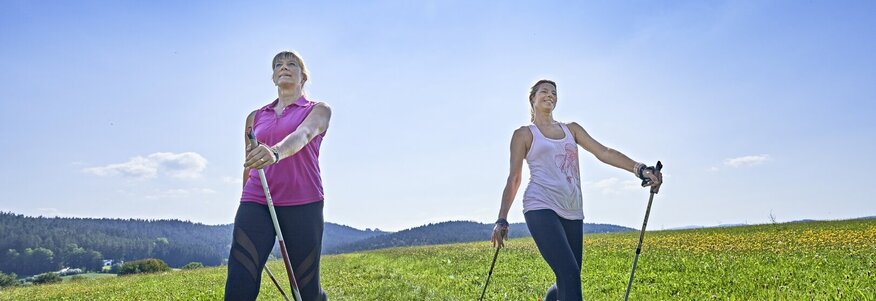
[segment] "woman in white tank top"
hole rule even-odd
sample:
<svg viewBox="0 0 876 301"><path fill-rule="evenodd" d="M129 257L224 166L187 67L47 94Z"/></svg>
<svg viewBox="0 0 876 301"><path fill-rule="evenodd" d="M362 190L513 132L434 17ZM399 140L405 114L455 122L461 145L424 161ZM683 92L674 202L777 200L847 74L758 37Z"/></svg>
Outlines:
<svg viewBox="0 0 876 301"><path fill-rule="evenodd" d="M618 151L604 146L595 140L577 122L561 123L554 120L552 115L557 103L556 82L541 79L530 88L529 100L532 110L531 125L521 127L514 132L511 143L511 158L510 171L501 201L501 206L491 240L495 247L502 247L508 231L507 215L521 183L522 164L525 159L532 174L523 196L524 215L529 229L541 254L554 272L557 280L555 285L548 289L544 301L575 301L582 300L580 275L583 243L583 221L582 199L578 158L578 146L593 154L599 160L609 165L629 171L641 179L649 179L653 186L652 191L656 191L662 183L662 175L659 170L634 161Z"/></svg>

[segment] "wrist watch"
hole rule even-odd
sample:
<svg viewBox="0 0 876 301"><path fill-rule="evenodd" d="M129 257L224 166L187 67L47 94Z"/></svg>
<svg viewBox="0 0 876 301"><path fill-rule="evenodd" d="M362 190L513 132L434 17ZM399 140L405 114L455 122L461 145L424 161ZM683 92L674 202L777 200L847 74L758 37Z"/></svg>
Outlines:
<svg viewBox="0 0 876 301"><path fill-rule="evenodd" d="M275 147L270 147L269 149L273 155L275 159L275 163L279 161L280 159L280 157L278 149Z"/></svg>

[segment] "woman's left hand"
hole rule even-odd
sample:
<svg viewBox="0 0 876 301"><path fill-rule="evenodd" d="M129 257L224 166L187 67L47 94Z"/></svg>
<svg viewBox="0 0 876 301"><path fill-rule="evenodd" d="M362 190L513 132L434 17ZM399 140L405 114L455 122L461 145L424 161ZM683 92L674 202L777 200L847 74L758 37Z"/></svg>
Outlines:
<svg viewBox="0 0 876 301"><path fill-rule="evenodd" d="M651 193L658 193L659 189L662 184L662 174L661 170L654 167L648 167L643 169L642 174L645 178L649 180L651 189Z"/></svg>
<svg viewBox="0 0 876 301"><path fill-rule="evenodd" d="M276 163L276 158L274 154L269 147L263 144L260 144L254 147L250 146L247 151L246 161L244 165L245 168L249 168L262 169L272 164Z"/></svg>

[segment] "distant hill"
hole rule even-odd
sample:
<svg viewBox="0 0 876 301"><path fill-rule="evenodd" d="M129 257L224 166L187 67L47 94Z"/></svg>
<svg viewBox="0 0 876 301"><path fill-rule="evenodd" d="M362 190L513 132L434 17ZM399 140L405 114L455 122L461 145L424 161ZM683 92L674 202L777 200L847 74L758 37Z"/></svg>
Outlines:
<svg viewBox="0 0 876 301"><path fill-rule="evenodd" d="M376 236L340 246L328 253L344 253L393 247L443 244L489 240L494 224L485 224L469 221L450 221L426 225L388 234ZM584 224L584 233L600 233L634 231L635 229L620 226L604 224ZM531 236L527 227L524 223L517 223L509 225L509 237L514 238Z"/></svg>
<svg viewBox="0 0 876 301"><path fill-rule="evenodd" d="M32 217L0 211L0 271L16 273L21 276L56 270L63 266L75 265L75 257L89 256L88 262L98 262L102 259L129 260L151 257L161 259L174 267L180 267L190 262L197 261L209 266L219 265L227 258L230 248L233 225L208 225L177 220L108 219L82 218ZM347 226L327 222L324 229L323 253L331 251L340 245L387 233L379 230L360 230Z"/></svg>
<svg viewBox="0 0 876 301"><path fill-rule="evenodd" d="M697 225L686 225L688 226L675 227L667 229L665 230L682 230L693 229L697 229L706 228L705 226Z"/></svg>
<svg viewBox="0 0 876 301"><path fill-rule="evenodd" d="M357 241L373 237L390 233L378 230L373 230L369 229L365 230L361 230L347 226L326 222L324 228L322 247L322 253L328 253L332 252L341 246Z"/></svg>
<svg viewBox="0 0 876 301"><path fill-rule="evenodd" d="M95 271L94 261L99 263L101 259L128 260L151 257L160 258L172 266L179 267L193 261L201 262L206 265L220 265L227 256L231 233L231 228L227 226L212 226L176 220L156 220L30 217L11 213L0 212L0 270L7 272L14 272L21 276L56 270L63 266L86 267ZM80 260L84 253L88 256L87 260Z"/></svg>

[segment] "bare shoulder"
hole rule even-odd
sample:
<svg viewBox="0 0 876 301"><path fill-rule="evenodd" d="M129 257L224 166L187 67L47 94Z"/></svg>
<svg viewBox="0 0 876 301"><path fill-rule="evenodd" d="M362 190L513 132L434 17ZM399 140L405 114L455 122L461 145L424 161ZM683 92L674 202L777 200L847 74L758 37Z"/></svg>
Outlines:
<svg viewBox="0 0 876 301"><path fill-rule="evenodd" d="M254 110L250 113L249 113L246 119L246 126L248 127L252 125L253 121L258 110Z"/></svg>
<svg viewBox="0 0 876 301"><path fill-rule="evenodd" d="M528 126L522 126L520 127L514 131L512 138L512 143L516 141L518 141L522 142L526 144L530 144L533 138L532 133L529 128Z"/></svg>
<svg viewBox="0 0 876 301"><path fill-rule="evenodd" d="M583 127L576 122L568 122L570 123L566 123L566 125L570 130L575 131L586 132Z"/></svg>
<svg viewBox="0 0 876 301"><path fill-rule="evenodd" d="M569 129L575 137L586 137L590 135L587 132L581 125L576 122L570 122L566 124Z"/></svg>
<svg viewBox="0 0 876 301"><path fill-rule="evenodd" d="M315 111L321 113L330 115L331 113L331 108L327 103L323 102L316 102L314 105L313 111Z"/></svg>
<svg viewBox="0 0 876 301"><path fill-rule="evenodd" d="M528 126L522 126L520 127L514 131L513 136L515 138L531 138L532 134Z"/></svg>

